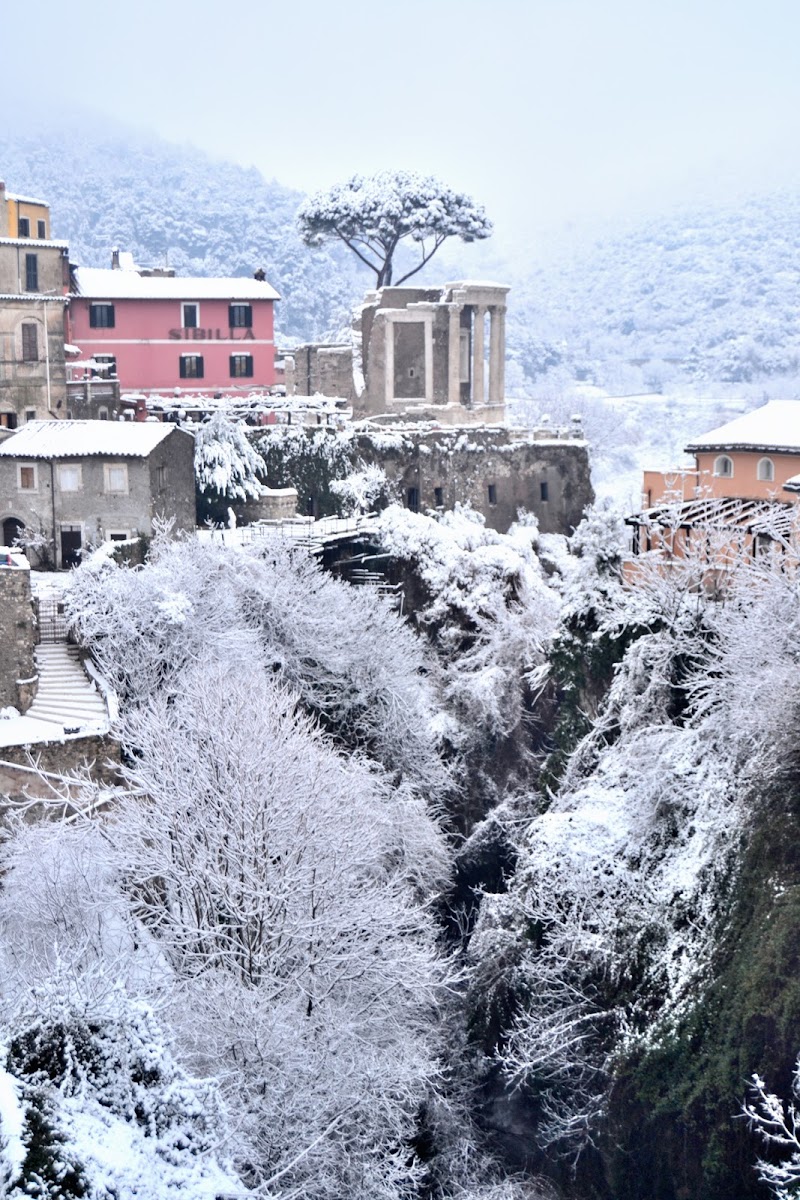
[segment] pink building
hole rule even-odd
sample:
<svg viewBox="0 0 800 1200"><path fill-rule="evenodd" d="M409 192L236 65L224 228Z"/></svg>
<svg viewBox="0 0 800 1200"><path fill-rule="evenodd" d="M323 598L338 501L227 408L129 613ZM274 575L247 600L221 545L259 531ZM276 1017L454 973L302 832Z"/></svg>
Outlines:
<svg viewBox="0 0 800 1200"><path fill-rule="evenodd" d="M84 356L107 366L108 375L117 374L122 390L165 396L179 392L232 394L272 388L275 382L274 303L280 296L264 278L219 278L177 277L168 270L135 268L130 255L114 253L114 269L74 268L68 318L67 341L80 348Z"/></svg>

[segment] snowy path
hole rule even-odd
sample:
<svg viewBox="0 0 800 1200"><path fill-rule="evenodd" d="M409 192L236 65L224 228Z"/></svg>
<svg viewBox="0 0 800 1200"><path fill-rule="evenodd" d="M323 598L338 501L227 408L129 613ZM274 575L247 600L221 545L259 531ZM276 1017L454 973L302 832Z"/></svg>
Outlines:
<svg viewBox="0 0 800 1200"><path fill-rule="evenodd" d="M68 735L106 732L109 726L108 710L104 699L84 673L76 648L65 643L39 645L34 652L39 679L36 698L24 716L0 720L0 746L5 746L61 740Z"/></svg>

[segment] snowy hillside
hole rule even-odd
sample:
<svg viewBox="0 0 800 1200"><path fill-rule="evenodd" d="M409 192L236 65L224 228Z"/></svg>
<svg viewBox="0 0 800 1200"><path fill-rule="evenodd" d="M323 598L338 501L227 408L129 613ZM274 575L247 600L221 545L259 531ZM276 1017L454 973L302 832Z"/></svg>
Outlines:
<svg viewBox="0 0 800 1200"><path fill-rule="evenodd" d="M503 277L513 285L508 324L509 386L513 394L559 397L577 381L620 395L697 390L704 395L753 395L753 400L799 394L800 262L796 233L800 220L800 196L776 192L740 201L651 215L521 247L508 257L491 240L477 245L447 244L419 278L426 283L461 277ZM374 282L346 250L304 248L294 224L302 196L252 169L213 159L188 145L177 146L126 128L84 123L45 133L0 133L0 171L11 189L41 195L51 203L54 235L70 239L73 258L88 265L107 265L112 245L128 249L142 262L171 265L180 273L245 275L262 265L281 295L280 330L302 338L328 336L346 325L350 307Z"/></svg>

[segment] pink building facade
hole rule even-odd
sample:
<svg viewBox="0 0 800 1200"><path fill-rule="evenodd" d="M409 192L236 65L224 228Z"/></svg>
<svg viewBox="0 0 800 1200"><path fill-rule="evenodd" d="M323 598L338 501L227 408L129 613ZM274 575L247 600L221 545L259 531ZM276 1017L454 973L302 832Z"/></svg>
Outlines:
<svg viewBox="0 0 800 1200"><path fill-rule="evenodd" d="M275 383L274 303L280 296L263 278L182 278L166 272L139 270L131 264L115 269L73 268L66 339L109 375L119 377L121 391L150 394L161 397L182 393L223 395L270 389Z"/></svg>

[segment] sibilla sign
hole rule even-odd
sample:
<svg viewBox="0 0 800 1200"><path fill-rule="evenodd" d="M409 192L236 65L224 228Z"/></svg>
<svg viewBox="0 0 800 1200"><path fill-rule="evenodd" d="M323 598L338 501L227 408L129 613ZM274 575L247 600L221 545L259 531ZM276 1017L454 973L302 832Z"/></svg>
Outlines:
<svg viewBox="0 0 800 1200"><path fill-rule="evenodd" d="M238 329L231 328L227 330L204 328L174 328L169 330L169 338L176 340L224 340L228 341L245 340L255 340L252 328Z"/></svg>

